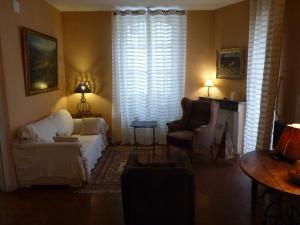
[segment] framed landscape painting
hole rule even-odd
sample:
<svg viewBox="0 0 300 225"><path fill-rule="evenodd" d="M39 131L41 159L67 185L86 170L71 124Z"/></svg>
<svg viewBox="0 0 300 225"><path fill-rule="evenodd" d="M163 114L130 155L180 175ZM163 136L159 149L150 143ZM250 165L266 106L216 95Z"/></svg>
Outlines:
<svg viewBox="0 0 300 225"><path fill-rule="evenodd" d="M216 78L229 79L242 79L243 77L243 50L240 48L236 48L232 49L223 49L217 52L217 73Z"/></svg>
<svg viewBox="0 0 300 225"><path fill-rule="evenodd" d="M25 82L26 95L28 96L41 93L52 91L58 89L58 73L57 50L57 39L53 37L25 28L22 28L22 40Z"/></svg>

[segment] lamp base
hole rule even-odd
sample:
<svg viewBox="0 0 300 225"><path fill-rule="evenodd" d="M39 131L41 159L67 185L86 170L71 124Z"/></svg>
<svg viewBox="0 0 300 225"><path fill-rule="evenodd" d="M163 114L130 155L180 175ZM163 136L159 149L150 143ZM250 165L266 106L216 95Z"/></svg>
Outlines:
<svg viewBox="0 0 300 225"><path fill-rule="evenodd" d="M78 114L83 115L88 115L90 112L90 105L86 102L81 102L77 105L78 113Z"/></svg>
<svg viewBox="0 0 300 225"><path fill-rule="evenodd" d="M78 112L78 114L82 115L86 115L90 113L90 106L87 102L85 96L84 92L83 94L82 92L80 102L77 106Z"/></svg>

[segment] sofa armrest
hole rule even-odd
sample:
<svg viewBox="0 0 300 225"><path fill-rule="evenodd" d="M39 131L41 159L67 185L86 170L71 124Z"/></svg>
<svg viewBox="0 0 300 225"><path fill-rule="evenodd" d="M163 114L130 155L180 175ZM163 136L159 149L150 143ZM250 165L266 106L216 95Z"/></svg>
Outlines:
<svg viewBox="0 0 300 225"><path fill-rule="evenodd" d="M79 178L83 181L86 181L87 175L84 168L85 166L85 159L82 154L82 147L80 143L69 143L63 142L57 143L30 143L14 144L13 152L14 158L17 174L19 180L27 180L36 179L40 177L61 177L73 179L74 178Z"/></svg>
<svg viewBox="0 0 300 225"><path fill-rule="evenodd" d="M99 124L99 129L98 127L99 133L100 133L104 135L106 138L107 132L109 129L109 127L106 121L101 117L96 117L98 118L94 117L96 118L94 119L99 119L100 123ZM80 134L82 122L82 118L73 118L74 127L73 134Z"/></svg>
<svg viewBox="0 0 300 225"><path fill-rule="evenodd" d="M78 142L55 142L51 143L41 142L36 143L30 142L32 143L18 143L14 144L14 150L21 151L31 150L33 149L41 151L54 151L56 155L58 151L67 151L70 153L78 154L81 155L82 151L82 145Z"/></svg>

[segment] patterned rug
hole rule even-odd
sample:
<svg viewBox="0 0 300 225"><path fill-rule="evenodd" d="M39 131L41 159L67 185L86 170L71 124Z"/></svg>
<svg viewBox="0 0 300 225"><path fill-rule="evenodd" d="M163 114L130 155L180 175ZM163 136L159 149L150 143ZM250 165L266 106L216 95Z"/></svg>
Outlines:
<svg viewBox="0 0 300 225"><path fill-rule="evenodd" d="M133 149L133 146L126 146L109 146L103 153L102 157L98 161L94 169L92 170L90 180L87 184L83 185L83 187L76 190L76 193L121 193L120 178L129 156ZM155 155L151 154L152 150L148 148L140 149L138 151L139 156L139 161L145 162L156 161L156 160L160 161L165 155L165 146L156 146Z"/></svg>

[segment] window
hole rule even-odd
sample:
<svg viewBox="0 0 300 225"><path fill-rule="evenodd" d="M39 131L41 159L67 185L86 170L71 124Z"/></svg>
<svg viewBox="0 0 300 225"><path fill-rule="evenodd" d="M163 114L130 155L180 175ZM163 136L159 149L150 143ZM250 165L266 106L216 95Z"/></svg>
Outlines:
<svg viewBox="0 0 300 225"><path fill-rule="evenodd" d="M166 122L173 120L179 117L181 113L180 102L184 94L185 78L186 33L186 16L184 11L165 11L160 10L156 11L135 11L115 12L113 23L113 140L120 141L127 143L132 142L132 129L130 125L133 120L158 120L157 137L159 142L163 144L165 138L166 128ZM139 140L147 144L148 134L139 132L140 135Z"/></svg>

